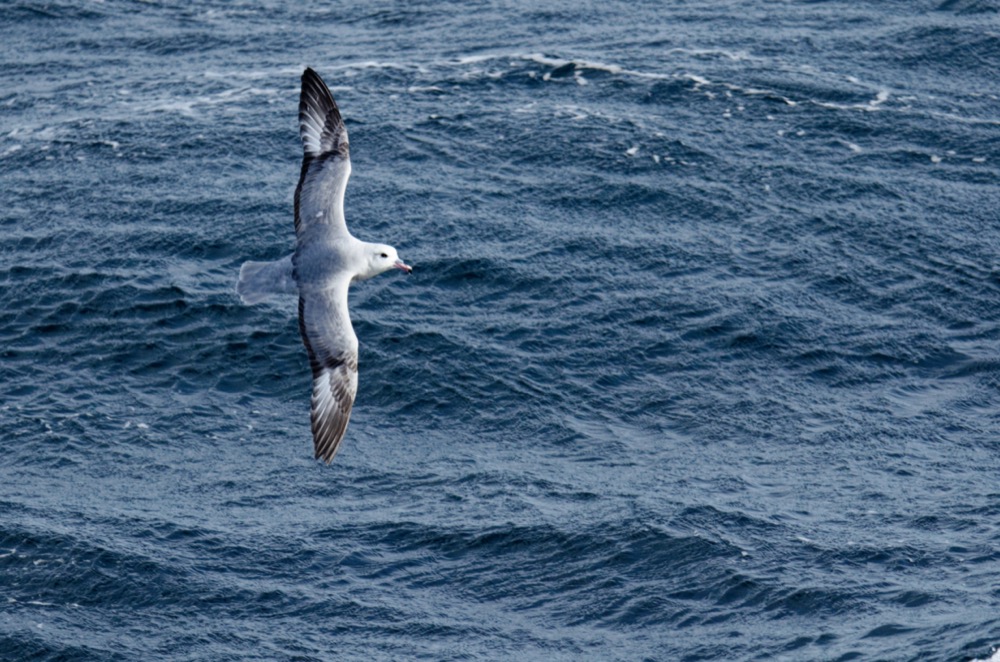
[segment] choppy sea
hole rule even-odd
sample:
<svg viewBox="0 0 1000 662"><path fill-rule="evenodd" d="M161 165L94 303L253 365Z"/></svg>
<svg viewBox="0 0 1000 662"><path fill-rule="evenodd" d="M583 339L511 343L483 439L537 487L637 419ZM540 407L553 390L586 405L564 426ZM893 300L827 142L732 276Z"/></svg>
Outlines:
<svg viewBox="0 0 1000 662"><path fill-rule="evenodd" d="M1000 6L995 0L695 0L663 2L234 2L9 0L0 4L0 660L987 660L1000 644ZM345 203L356 236L394 244L415 273L383 275L354 288L351 306L360 343L360 388L347 439L331 467L313 461L308 418L310 375L291 300L247 307L233 293L242 261L280 258L293 248L292 197L302 155L296 127L299 77L305 65L315 67L333 88L350 130L354 171Z"/></svg>

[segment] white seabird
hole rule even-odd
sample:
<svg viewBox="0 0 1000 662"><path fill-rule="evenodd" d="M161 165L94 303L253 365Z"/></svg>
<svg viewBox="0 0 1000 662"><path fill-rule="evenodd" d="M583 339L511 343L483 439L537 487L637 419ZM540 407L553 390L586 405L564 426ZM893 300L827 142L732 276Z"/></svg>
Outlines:
<svg viewBox="0 0 1000 662"><path fill-rule="evenodd" d="M327 86L316 72L308 67L303 74L299 110L300 133L304 154L300 178L294 197L296 247L293 254L274 262L245 262L240 269L237 291L244 303L254 304L273 294L299 294L299 327L312 369L311 425L316 458L328 463L333 459L345 434L357 389L358 341L353 329L348 308L348 288L352 282L367 279L394 268L410 273L412 268L399 259L395 247L360 241L348 232L343 211L344 192L351 170L348 135L338 108Z"/></svg>

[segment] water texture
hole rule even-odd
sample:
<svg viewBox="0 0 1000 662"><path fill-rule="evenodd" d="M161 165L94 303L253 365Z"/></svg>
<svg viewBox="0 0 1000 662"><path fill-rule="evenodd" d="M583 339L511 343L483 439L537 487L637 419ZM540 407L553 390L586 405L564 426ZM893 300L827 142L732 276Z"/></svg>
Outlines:
<svg viewBox="0 0 1000 662"><path fill-rule="evenodd" d="M754 0L652 2L170 2L9 0L0 14L0 660L965 660L990 658L1000 641L1000 86L1000 5L988 0L857 3ZM284 256L292 247L292 198L301 156L296 117L299 74L313 65L334 89L351 133L354 172L346 199L348 223L359 238L393 243L416 272L381 276L354 289L351 306L361 344L359 397L343 448L330 468L313 461L308 419L310 376L291 301L244 307L232 291L240 263Z"/></svg>

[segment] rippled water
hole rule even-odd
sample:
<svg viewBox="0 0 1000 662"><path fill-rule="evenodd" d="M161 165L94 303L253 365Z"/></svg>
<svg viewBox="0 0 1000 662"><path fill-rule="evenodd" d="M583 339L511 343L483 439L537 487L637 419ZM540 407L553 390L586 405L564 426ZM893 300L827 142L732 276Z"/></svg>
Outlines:
<svg viewBox="0 0 1000 662"><path fill-rule="evenodd" d="M49 660L618 659L624 660L827 659L956 660L989 657L1000 642L1000 186L1000 15L993 1L847 2L505 3L50 2L11 0L0 12L0 658ZM351 131L354 171L346 201L349 226L363 239L392 242L417 269L411 278L384 276L356 287L351 302L361 347L359 396L345 444L330 468L312 461L308 416L310 376L291 301L246 308L232 291L242 261L281 257L293 246L291 200L301 157L296 120L298 77L308 64L332 86Z"/></svg>

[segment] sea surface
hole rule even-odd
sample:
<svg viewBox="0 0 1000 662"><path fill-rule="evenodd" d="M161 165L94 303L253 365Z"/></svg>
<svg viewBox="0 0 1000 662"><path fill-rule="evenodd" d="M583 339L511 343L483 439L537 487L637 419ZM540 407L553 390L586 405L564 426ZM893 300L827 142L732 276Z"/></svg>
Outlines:
<svg viewBox="0 0 1000 662"><path fill-rule="evenodd" d="M1000 3L993 0L562 2L6 1L0 4L0 660L88 661L385 660L987 660L1000 643ZM242 261L280 258L293 249L292 198L302 157L297 122L299 76L313 66L332 87L350 131L354 172L345 199L348 224L357 237L394 244L415 272L387 274L356 286L350 299L360 349L360 387L347 439L330 467L313 460L309 422L310 373L291 300L244 307L233 290Z"/></svg>

